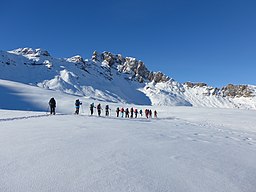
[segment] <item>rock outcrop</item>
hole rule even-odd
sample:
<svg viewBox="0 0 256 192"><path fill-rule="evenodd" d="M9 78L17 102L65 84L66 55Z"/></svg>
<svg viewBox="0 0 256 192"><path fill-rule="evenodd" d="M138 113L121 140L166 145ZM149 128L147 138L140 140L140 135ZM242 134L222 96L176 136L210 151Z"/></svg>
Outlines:
<svg viewBox="0 0 256 192"><path fill-rule="evenodd" d="M224 87L221 89L223 96L238 97L249 97L253 96L253 90L247 85L238 85L228 84L228 85Z"/></svg>
<svg viewBox="0 0 256 192"><path fill-rule="evenodd" d="M21 55L32 55L36 57L44 56L49 57L50 55L48 51L44 50L39 48L34 50L35 49L29 48L18 48L20 49L16 49L12 51L11 52Z"/></svg>
<svg viewBox="0 0 256 192"><path fill-rule="evenodd" d="M183 84L190 88L199 87L203 87L208 85L205 83L194 83L190 82L186 82Z"/></svg>

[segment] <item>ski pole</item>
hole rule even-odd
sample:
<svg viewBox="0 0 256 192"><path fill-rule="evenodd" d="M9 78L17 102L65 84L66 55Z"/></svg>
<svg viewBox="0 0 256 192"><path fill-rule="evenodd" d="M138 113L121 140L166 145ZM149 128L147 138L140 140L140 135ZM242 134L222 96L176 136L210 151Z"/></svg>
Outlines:
<svg viewBox="0 0 256 192"><path fill-rule="evenodd" d="M49 111L49 104L46 111L46 115Z"/></svg>
<svg viewBox="0 0 256 192"><path fill-rule="evenodd" d="M83 114L84 112L83 107L81 103L81 110Z"/></svg>

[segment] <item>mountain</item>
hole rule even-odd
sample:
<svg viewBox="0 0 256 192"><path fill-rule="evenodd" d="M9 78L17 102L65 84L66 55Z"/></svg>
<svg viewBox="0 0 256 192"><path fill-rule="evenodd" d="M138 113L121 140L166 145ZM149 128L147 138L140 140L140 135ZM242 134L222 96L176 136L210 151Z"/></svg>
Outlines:
<svg viewBox="0 0 256 192"><path fill-rule="evenodd" d="M178 82L161 72L151 72L142 61L132 57L124 57L120 54L113 54L109 52L99 53L95 51L90 59L85 59L78 55L70 58L55 58L47 51L42 49L20 48L10 51L0 51L0 79L17 82L50 90L54 90L73 95L82 96L93 100L118 103L127 103L143 105L158 105L181 106L230 108L256 109L256 86L248 85L234 85L230 84L221 88L215 88L203 83L193 83L189 82L183 83Z"/></svg>

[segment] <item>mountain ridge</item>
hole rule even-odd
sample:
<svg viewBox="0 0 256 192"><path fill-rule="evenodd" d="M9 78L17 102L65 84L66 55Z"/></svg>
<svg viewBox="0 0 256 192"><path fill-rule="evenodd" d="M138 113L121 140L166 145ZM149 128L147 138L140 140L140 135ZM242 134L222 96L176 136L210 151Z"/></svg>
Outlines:
<svg viewBox="0 0 256 192"><path fill-rule="evenodd" d="M230 84L221 88L211 87L204 83L196 83L190 82L180 83L161 72L154 72L149 70L144 63L144 62L133 57L124 57L120 54L115 54L105 51L101 53L94 51L90 59L85 59L79 55L68 58L55 58L47 51L42 49L22 48L9 51L0 51L0 55L1 79L4 79L34 85L45 89L49 89L61 91L65 93L88 97L101 101L128 103L147 105L160 105L183 106L233 108L241 108L256 109L256 87L252 85L236 85ZM20 73L12 73L16 71Z"/></svg>

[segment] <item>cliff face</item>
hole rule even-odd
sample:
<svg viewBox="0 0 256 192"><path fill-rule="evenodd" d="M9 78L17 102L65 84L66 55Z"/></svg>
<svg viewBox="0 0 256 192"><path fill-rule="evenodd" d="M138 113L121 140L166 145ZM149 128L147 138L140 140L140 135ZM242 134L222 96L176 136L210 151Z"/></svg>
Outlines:
<svg viewBox="0 0 256 192"><path fill-rule="evenodd" d="M151 81L153 81L157 83L162 82L167 82L170 78L162 73L163 72L153 72L148 70L143 61L130 57L124 57L120 54L115 55L109 52L98 53L97 51L94 51L92 57L92 61L102 63L109 66L110 67L117 67L118 71L122 73L130 74L133 80L136 80L141 83Z"/></svg>
<svg viewBox="0 0 256 192"><path fill-rule="evenodd" d="M230 84L226 86L221 89L221 91L223 94L223 96L238 97L253 97L255 95L254 92L253 88L252 88L247 85L236 85Z"/></svg>

